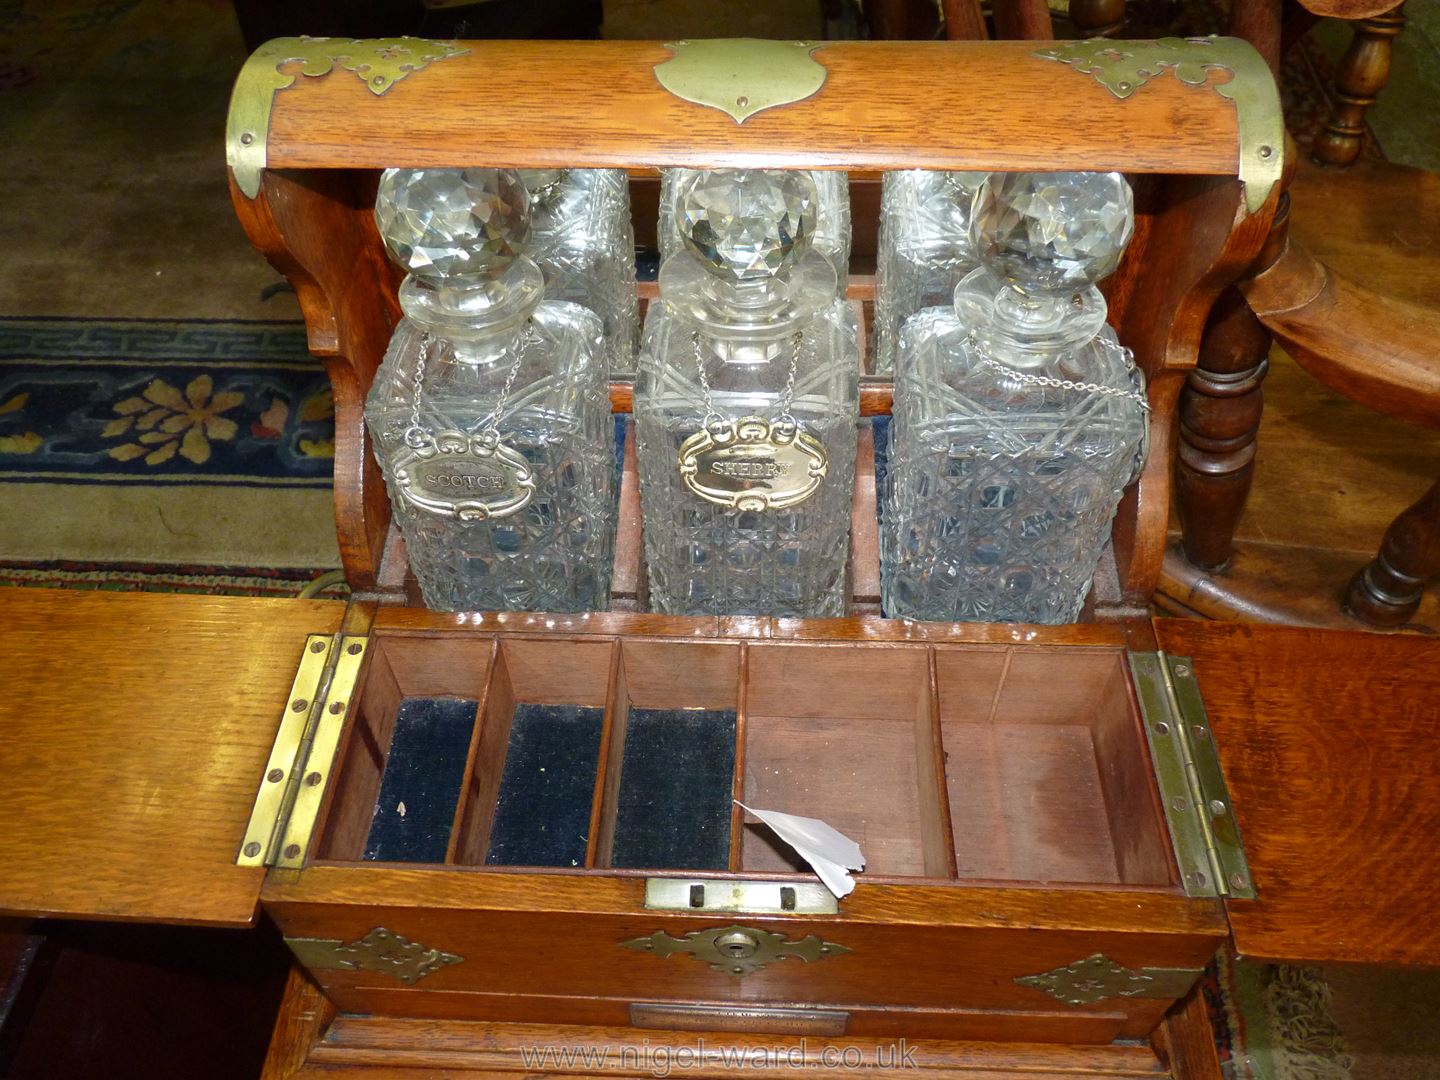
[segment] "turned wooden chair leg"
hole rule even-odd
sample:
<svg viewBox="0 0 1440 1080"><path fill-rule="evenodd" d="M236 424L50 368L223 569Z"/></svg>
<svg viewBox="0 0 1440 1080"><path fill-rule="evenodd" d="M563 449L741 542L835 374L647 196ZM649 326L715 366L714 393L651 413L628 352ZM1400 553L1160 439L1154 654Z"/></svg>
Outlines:
<svg viewBox="0 0 1440 1080"><path fill-rule="evenodd" d="M1440 480L1422 497L1394 520L1385 533L1377 557L1353 577L1347 590L1346 607L1356 617L1374 625L1393 626L1406 622L1419 607L1427 581L1440 575Z"/></svg>
<svg viewBox="0 0 1440 1080"><path fill-rule="evenodd" d="M1234 534L1248 496L1253 476L1256 438L1263 410L1263 382L1267 369L1271 336L1251 312L1239 290L1232 286L1217 301L1207 324L1198 359L1181 394L1179 410L1180 430L1176 478L1176 493L1185 555L1193 565L1208 570L1223 570L1231 560Z"/></svg>
<svg viewBox="0 0 1440 1080"><path fill-rule="evenodd" d="M1119 36L1125 22L1125 0L1069 0L1069 18L1078 38Z"/></svg>
<svg viewBox="0 0 1440 1080"><path fill-rule="evenodd" d="M1389 11L1374 17L1355 21L1353 39L1336 72L1336 105L1322 132L1315 139L1311 154L1318 163L1333 165L1350 165L1358 158L1363 145L1366 112L1374 103L1389 77L1394 40L1406 23L1402 3Z"/></svg>
<svg viewBox="0 0 1440 1080"><path fill-rule="evenodd" d="M1222 292L1207 321L1196 364L1182 390L1179 405L1179 441L1176 471L1176 500L1186 558L1203 570L1222 571L1232 558L1234 534L1251 488L1258 431L1263 412L1263 389L1272 337L1252 311L1236 284ZM1273 265L1285 249L1290 203L1288 192L1282 192L1274 221L1261 254L1246 273L1251 278ZM1294 171L1288 166L1281 182L1287 188ZM1287 159L1293 163L1293 154L1287 146Z"/></svg>

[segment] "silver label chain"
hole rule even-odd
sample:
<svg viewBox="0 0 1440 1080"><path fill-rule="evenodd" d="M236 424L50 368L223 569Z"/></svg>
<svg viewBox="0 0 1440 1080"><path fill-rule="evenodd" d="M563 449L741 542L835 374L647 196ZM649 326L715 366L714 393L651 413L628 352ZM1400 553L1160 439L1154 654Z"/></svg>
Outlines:
<svg viewBox="0 0 1440 1080"><path fill-rule="evenodd" d="M788 368L786 383L779 398L780 410L776 418L776 423L790 428L799 429L800 423L791 411L796 388L799 357L804 338L804 331L796 331L791 340L792 354ZM717 424L728 423L727 418L716 408L706 372L700 334L695 330L691 336L699 383L706 412L702 425L708 430Z"/></svg>
<svg viewBox="0 0 1440 1080"><path fill-rule="evenodd" d="M1023 384L1035 385L1059 389L1079 391L1130 400L1138 404L1143 411L1150 412L1150 406L1145 394L1132 388L1113 387L1094 383L1085 383L1029 373L1007 365L993 358L989 353L988 347L976 336L972 334L969 341L981 358L980 363L987 368ZM1117 348L1110 341L1100 338L1102 345L1107 348ZM1120 347L1126 354L1130 351Z"/></svg>
<svg viewBox="0 0 1440 1080"><path fill-rule="evenodd" d="M475 436L492 443L498 442L498 425L517 377L527 347L540 339L532 319L527 319L519 341L515 347L515 356L494 407L481 423ZM420 407L424 376L431 342L429 331L423 333L418 351L412 387L412 401L409 425L404 434L404 442L413 449L432 443L435 435L421 424Z"/></svg>

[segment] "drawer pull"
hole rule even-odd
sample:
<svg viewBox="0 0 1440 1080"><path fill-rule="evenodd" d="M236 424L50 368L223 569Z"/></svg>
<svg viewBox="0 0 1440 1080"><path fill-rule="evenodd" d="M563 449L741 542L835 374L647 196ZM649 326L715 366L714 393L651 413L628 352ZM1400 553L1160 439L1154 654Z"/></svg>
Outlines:
<svg viewBox="0 0 1440 1080"><path fill-rule="evenodd" d="M689 1031L713 1031L769 1034L830 1035L845 1035L848 1026L849 1012L827 1009L736 1005L713 1005L690 1003L637 1003L630 1005L631 1025L642 1028Z"/></svg>
<svg viewBox="0 0 1440 1080"><path fill-rule="evenodd" d="M659 929L649 936L622 942L623 947L667 958L678 953L686 953L709 964L714 970L739 977L752 973L775 961L796 958L808 963L851 952L849 948L809 935L797 941L790 941L782 935L759 928L732 925L725 927L695 931L678 939Z"/></svg>

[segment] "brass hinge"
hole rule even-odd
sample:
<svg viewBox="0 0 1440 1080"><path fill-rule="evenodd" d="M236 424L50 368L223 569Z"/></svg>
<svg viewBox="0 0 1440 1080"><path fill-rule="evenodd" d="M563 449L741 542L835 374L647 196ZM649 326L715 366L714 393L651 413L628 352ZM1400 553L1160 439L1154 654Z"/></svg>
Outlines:
<svg viewBox="0 0 1440 1080"><path fill-rule="evenodd" d="M314 634L307 639L258 789L250 818L236 860L236 865L296 867L303 865L367 644L365 636Z"/></svg>
<svg viewBox="0 0 1440 1080"><path fill-rule="evenodd" d="M1255 890L1205 708L1189 658L1167 656L1164 652L1130 652L1129 660L1174 850L1187 896L1255 899Z"/></svg>

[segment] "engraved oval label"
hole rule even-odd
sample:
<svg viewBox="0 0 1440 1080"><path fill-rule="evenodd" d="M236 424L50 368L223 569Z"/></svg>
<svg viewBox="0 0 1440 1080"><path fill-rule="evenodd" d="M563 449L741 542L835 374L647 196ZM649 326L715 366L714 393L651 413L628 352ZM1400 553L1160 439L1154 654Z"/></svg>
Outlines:
<svg viewBox="0 0 1440 1080"><path fill-rule="evenodd" d="M823 444L805 432L773 425L759 418L749 417L694 434L681 446L680 469L687 488L706 501L729 508L743 510L783 509L803 503L819 489L828 469Z"/></svg>
<svg viewBox="0 0 1440 1080"><path fill-rule="evenodd" d="M521 455L503 443L488 450L470 445L457 447L454 440L447 441L442 435L437 449L420 450L399 466L396 471L403 495L413 505L432 513L473 521L506 516L523 508L532 498L535 485L529 465Z"/></svg>

